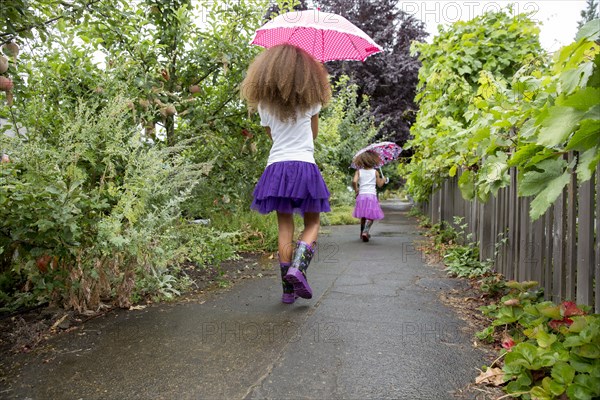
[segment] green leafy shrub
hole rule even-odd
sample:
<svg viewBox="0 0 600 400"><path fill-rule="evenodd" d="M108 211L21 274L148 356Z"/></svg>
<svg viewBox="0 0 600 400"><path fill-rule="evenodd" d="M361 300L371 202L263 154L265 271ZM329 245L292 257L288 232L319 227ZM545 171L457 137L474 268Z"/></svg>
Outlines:
<svg viewBox="0 0 600 400"><path fill-rule="evenodd" d="M448 244L452 244L458 238L458 234L454 228L450 224L445 221L440 222L432 225L429 231L433 237L435 245Z"/></svg>
<svg viewBox="0 0 600 400"><path fill-rule="evenodd" d="M465 246L461 245L455 245L447 250L444 256L444 263L446 266L445 270L451 275L458 277L473 278L482 276L490 272L492 268L492 264L488 262L483 262L479 260L479 248L473 245L469 245Z"/></svg>
<svg viewBox="0 0 600 400"><path fill-rule="evenodd" d="M340 205L332 207L332 212L326 213L321 214L321 223L323 226L332 225L347 225L356 224L360 222L360 220L352 216L354 206L350 205Z"/></svg>
<svg viewBox="0 0 600 400"><path fill-rule="evenodd" d="M230 214L222 213L215 213L211 220L211 224L217 229L231 235L231 239L236 251L262 251L271 252L277 250L278 236L278 228L276 214L272 213L264 215L254 211L250 211L248 202L246 205L247 209L240 209ZM299 222L295 221L298 227Z"/></svg>
<svg viewBox="0 0 600 400"><path fill-rule="evenodd" d="M572 302L566 301L558 305L548 301L543 301L543 290L536 288L538 282L522 282L508 281L506 285L508 292L499 302L482 308L483 313L493 318L492 325L476 335L482 340L499 340L503 346L504 365L502 369L507 383L504 390L513 397L528 399L557 399L566 397L570 399L594 399L600 395L600 315L588 315L589 307L579 306Z"/></svg>
<svg viewBox="0 0 600 400"><path fill-rule="evenodd" d="M178 266L217 264L241 251L273 251L277 244L277 227L274 214L267 217L248 211L252 190L264 168L270 144L256 116L249 116L239 97L239 85L250 61L261 49L247 44L269 2L227 0L204 3L206 24L194 24L196 10L186 2L165 3L160 13L149 12L146 2L100 4L59 20L40 40L30 32L19 32L17 40L25 42L17 62L11 62L9 72L15 83L13 107L6 106L4 94L0 96L1 131L22 126L27 135L11 139L0 133L0 148L10 154L12 161L0 169L0 307L8 309L50 301L80 310L97 308L103 301L125 306L146 296L173 298L189 284ZM351 156L378 133L366 101L357 102L358 88L344 80L337 83L335 101L322 112L321 133L315 154L332 193L331 204L353 204L353 195L347 191L352 172L348 168ZM199 218L212 220L209 226L192 226L187 221ZM25 8L40 16L48 11L33 3Z"/></svg>
<svg viewBox="0 0 600 400"><path fill-rule="evenodd" d="M433 238L435 252L442 254L445 266L445 270L450 275L457 277L466 278L488 277L490 278L480 283L487 285L486 287L489 294L495 293L499 290L501 285L497 282L492 273L494 263L491 259L480 261L479 243L472 241L472 235L465 232L467 225L463 223L463 217L454 217L454 224L452 225L445 221L431 225L427 217L421 216L421 226L428 224L429 229L427 234ZM505 244L506 240L501 239L495 245L497 254L499 247Z"/></svg>
<svg viewBox="0 0 600 400"><path fill-rule="evenodd" d="M2 147L9 149L13 161L0 168L0 273L12 275L17 286L13 286L13 303L1 305L12 308L27 304L51 301L80 310L97 308L101 301L113 301L122 306L127 306L135 292L137 279L146 275L164 276L181 252L182 243L177 227L180 223L180 205L189 195L191 188L202 181L208 166L193 164L180 155L185 145L170 148L150 147L143 143L136 127L130 124L125 101L117 98L102 105L98 103L81 103L73 110L51 111L57 123L52 128L44 123L44 108L38 101L31 101L25 113L32 116L26 121L27 136L12 139L2 136Z"/></svg>
<svg viewBox="0 0 600 400"><path fill-rule="evenodd" d="M420 217L423 215L421 211L418 207L414 206L412 206L407 215L411 217Z"/></svg>
<svg viewBox="0 0 600 400"><path fill-rule="evenodd" d="M575 172L579 182L589 181L600 159L600 117L597 111L600 100L600 49L597 44L600 34L597 28L600 20L591 21L580 29L574 42L555 53L551 62L543 55L537 39L538 28L526 14L511 17L505 13L489 13L468 22L460 22L441 32L432 44L415 44L414 49L424 64L420 72L419 113L411 131L415 138L406 146L415 150L412 162L403 168L408 175L408 189L417 201L426 200L436 184L449 177L457 176L460 189L464 198L486 201L500 189L510 184L509 168L518 169L518 196L532 196L530 214L533 219L539 218L551 205ZM573 151L577 161L566 162L564 154Z"/></svg>
<svg viewBox="0 0 600 400"><path fill-rule="evenodd" d="M408 142L406 147L415 152L410 163L405 166L403 170L407 177L407 187L416 201L424 201L431 192L433 185L450 176L455 176L459 168L470 169L486 154L481 147L481 141L474 138L474 131L470 128L472 113L467 112L472 104L479 98L480 75L490 76L499 81L509 80L526 61L534 57L543 59L543 52L538 40L539 28L526 14L511 15L511 9L499 12L490 12L466 22L460 21L444 29L433 39L433 43L413 43L412 52L417 54L423 65L419 72L419 92L416 97L419 107L416 121L411 129L414 139Z"/></svg>

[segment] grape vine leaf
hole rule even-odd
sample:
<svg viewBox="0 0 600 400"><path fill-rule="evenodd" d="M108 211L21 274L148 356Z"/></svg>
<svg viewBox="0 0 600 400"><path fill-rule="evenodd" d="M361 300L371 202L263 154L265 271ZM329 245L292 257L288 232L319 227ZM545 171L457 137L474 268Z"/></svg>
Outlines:
<svg viewBox="0 0 600 400"><path fill-rule="evenodd" d="M586 111L597 105L600 98L600 88L591 87L587 87L580 90L567 97L561 96L556 100L556 105L561 106L571 107L582 111Z"/></svg>
<svg viewBox="0 0 600 400"><path fill-rule="evenodd" d="M459 188L463 197L468 200L472 200L475 196L475 186L471 170L467 170L463 172L458 181Z"/></svg>
<svg viewBox="0 0 600 400"><path fill-rule="evenodd" d="M544 160L536 166L542 172L534 171L526 172L518 184L519 196L529 196L536 195L531 204L530 215L533 221L540 217L550 206L556 199L568 183L570 178L569 166L565 160L559 158Z"/></svg>
<svg viewBox="0 0 600 400"><path fill-rule="evenodd" d="M512 167L515 166L520 165L528 160L533 156L539 153L542 148L541 146L534 144L527 144L526 146L520 147L518 151L514 153L508 162L508 165Z"/></svg>
<svg viewBox="0 0 600 400"><path fill-rule="evenodd" d="M569 141L566 150L586 151L596 146L600 143L600 120L587 119L582 121L581 121L579 129L575 133Z"/></svg>
<svg viewBox="0 0 600 400"><path fill-rule="evenodd" d="M578 32L575 39L578 41L584 39L591 41L596 41L600 39L600 19L595 19L586 23Z"/></svg>
<svg viewBox="0 0 600 400"><path fill-rule="evenodd" d="M571 107L558 106L554 106L549 109L546 117L541 122L541 128L538 137L537 144L544 145L550 147L563 143L574 130L582 116L583 112Z"/></svg>
<svg viewBox="0 0 600 400"><path fill-rule="evenodd" d="M591 179L596 166L600 160L600 155L599 146L595 146L580 154L579 158L579 162L577 168L577 177L580 182L584 182Z"/></svg>
<svg viewBox="0 0 600 400"><path fill-rule="evenodd" d="M594 68L594 62L586 62L575 68L568 69L560 74L560 78L562 92L567 94L571 93L579 86L585 86L588 80L592 75Z"/></svg>

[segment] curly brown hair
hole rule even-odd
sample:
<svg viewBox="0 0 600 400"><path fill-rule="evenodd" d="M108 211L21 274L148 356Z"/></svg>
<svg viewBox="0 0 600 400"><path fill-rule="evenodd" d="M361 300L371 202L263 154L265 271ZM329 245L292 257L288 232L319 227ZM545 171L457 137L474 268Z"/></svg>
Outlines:
<svg viewBox="0 0 600 400"><path fill-rule="evenodd" d="M355 157L353 161L356 166L360 169L370 169L374 168L378 165L381 160L376 152L369 150Z"/></svg>
<svg viewBox="0 0 600 400"><path fill-rule="evenodd" d="M259 103L281 121L295 121L297 113L306 111L318 104L325 106L331 98L331 87L328 73L325 67L305 51L294 46L285 44L276 46L266 50L257 56L250 65L245 78L241 86L241 97L247 101L251 111L255 111Z"/></svg>

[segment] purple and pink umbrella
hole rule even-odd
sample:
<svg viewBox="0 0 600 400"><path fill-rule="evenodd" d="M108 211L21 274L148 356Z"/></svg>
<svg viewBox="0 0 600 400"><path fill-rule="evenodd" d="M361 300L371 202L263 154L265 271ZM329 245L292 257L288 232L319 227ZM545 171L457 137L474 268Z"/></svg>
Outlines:
<svg viewBox="0 0 600 400"><path fill-rule="evenodd" d="M314 8L313 10L295 11L282 14L268 22L256 31L251 43L267 48L283 44L289 44L303 49L321 62L337 60L356 60L363 61L371 55L382 51L381 47L376 44L366 33L341 16L336 14L323 12Z"/></svg>
<svg viewBox="0 0 600 400"><path fill-rule="evenodd" d="M378 168L384 165L397 159L400 155L402 148L395 143L391 142L378 142L370 145L360 150L354 155L352 165L351 163L351 168L357 169L358 167L355 165L354 160L357 156L368 151L372 151L378 155L380 159L380 163L375 167Z"/></svg>

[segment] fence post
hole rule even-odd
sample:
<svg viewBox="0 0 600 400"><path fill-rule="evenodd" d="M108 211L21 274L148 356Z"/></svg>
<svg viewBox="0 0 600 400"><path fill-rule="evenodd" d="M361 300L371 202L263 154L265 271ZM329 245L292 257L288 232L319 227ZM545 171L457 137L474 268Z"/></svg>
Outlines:
<svg viewBox="0 0 600 400"><path fill-rule="evenodd" d="M455 176L447 180L448 188L447 195L445 199L446 206L448 211L447 218L448 216L448 221L450 225L454 227L453 220L454 215L456 215L454 200L454 193L456 189L457 182L456 184Z"/></svg>
<svg viewBox="0 0 600 400"><path fill-rule="evenodd" d="M498 217L497 232L495 240L498 240L500 234L506 232L505 221L506 190L505 188L501 188L498 193L497 213ZM506 246L502 245L498 250L499 250L495 265L496 265L496 272L504 274L505 268L504 264L506 256Z"/></svg>
<svg viewBox="0 0 600 400"><path fill-rule="evenodd" d="M433 225L439 222L439 188L437 184L433 187L432 197L431 208L431 221L432 225Z"/></svg>
<svg viewBox="0 0 600 400"><path fill-rule="evenodd" d="M578 193L578 226L577 249L577 276L576 283L577 287L576 294L576 302L581 304L592 305L593 303L594 253L594 226L593 222L594 206L593 188L594 186L594 177L591 179L581 184Z"/></svg>
<svg viewBox="0 0 600 400"><path fill-rule="evenodd" d="M486 203L482 203L480 210L479 232L480 254L480 260L484 261L493 257L493 244L494 244L492 232L493 226L492 220L494 215L493 208L493 202L491 199Z"/></svg>
<svg viewBox="0 0 600 400"><path fill-rule="evenodd" d="M531 269L530 262L531 261L530 254L531 246L529 208L530 199L522 196L519 200L519 211L518 215L519 221L518 225L519 229L519 246L518 269L517 277L519 281L525 281L530 279L530 273Z"/></svg>
<svg viewBox="0 0 600 400"><path fill-rule="evenodd" d="M459 187L457 186L457 198L459 206L458 208L459 210L459 215L462 219L463 223L466 222L466 216L467 204L470 202L463 198L462 193ZM457 184L458 186L458 177L457 179Z"/></svg>
<svg viewBox="0 0 600 400"><path fill-rule="evenodd" d="M530 243L529 247L533 247L529 253L532 257L529 264L531 269L530 274L530 279L539 282L540 286L546 288L546 277L544 273L544 262L543 255L545 247L545 237L544 233L545 227L545 221L548 214L548 211L533 222L531 228Z"/></svg>
<svg viewBox="0 0 600 400"><path fill-rule="evenodd" d="M463 225L467 225L467 227L463 232L464 237L462 238L466 241L467 237L469 234L470 229L472 225L471 214L471 210L473 202L474 201L465 201L465 214L463 222Z"/></svg>
<svg viewBox="0 0 600 400"><path fill-rule="evenodd" d="M509 187L508 200L508 243L506 276L505 276L507 280L515 279L515 267L518 261L518 236L517 232L518 210L518 206L516 184L516 172L515 168L511 168L509 173L510 173L511 182Z"/></svg>
<svg viewBox="0 0 600 400"><path fill-rule="evenodd" d="M440 199L441 216L441 220L445 222L448 222L447 216L448 216L447 202L448 188L448 181L446 178L442 184L440 191L441 192Z"/></svg>
<svg viewBox="0 0 600 400"><path fill-rule="evenodd" d="M478 235L479 217L479 202L476 198L472 203L471 212L471 221L470 232L472 236L472 241L476 243L479 239Z"/></svg>
<svg viewBox="0 0 600 400"><path fill-rule="evenodd" d="M577 239L576 223L577 211L577 189L576 174L572 172L568 186L567 201L567 208L566 212L567 216L566 239L565 252L566 257L565 280L565 300L575 300L575 284L574 279L576 275ZM573 160L574 156L571 151L568 156L569 163Z"/></svg>
<svg viewBox="0 0 600 400"><path fill-rule="evenodd" d="M596 182L596 214L595 218L596 234L595 261L595 313L600 313L600 163L599 163L596 170L595 174Z"/></svg>
<svg viewBox="0 0 600 400"><path fill-rule="evenodd" d="M492 197L490 204L491 219L490 230L491 242L491 246L489 250L488 250L491 254L489 258L493 259L495 264L496 260L497 262L497 257L495 257L495 250L498 234L499 215L498 206L498 199L499 191L496 196Z"/></svg>
<svg viewBox="0 0 600 400"><path fill-rule="evenodd" d="M552 207L546 211L545 216L543 234L544 241L543 244L543 265L544 287L544 296L546 300L551 300L553 279L552 269L553 241L554 211Z"/></svg>
<svg viewBox="0 0 600 400"><path fill-rule="evenodd" d="M567 201L566 188L562 192L553 205L554 216L553 233L553 276L552 291L553 295L552 300L556 303L562 301L565 296L565 262L566 210L566 199Z"/></svg>

